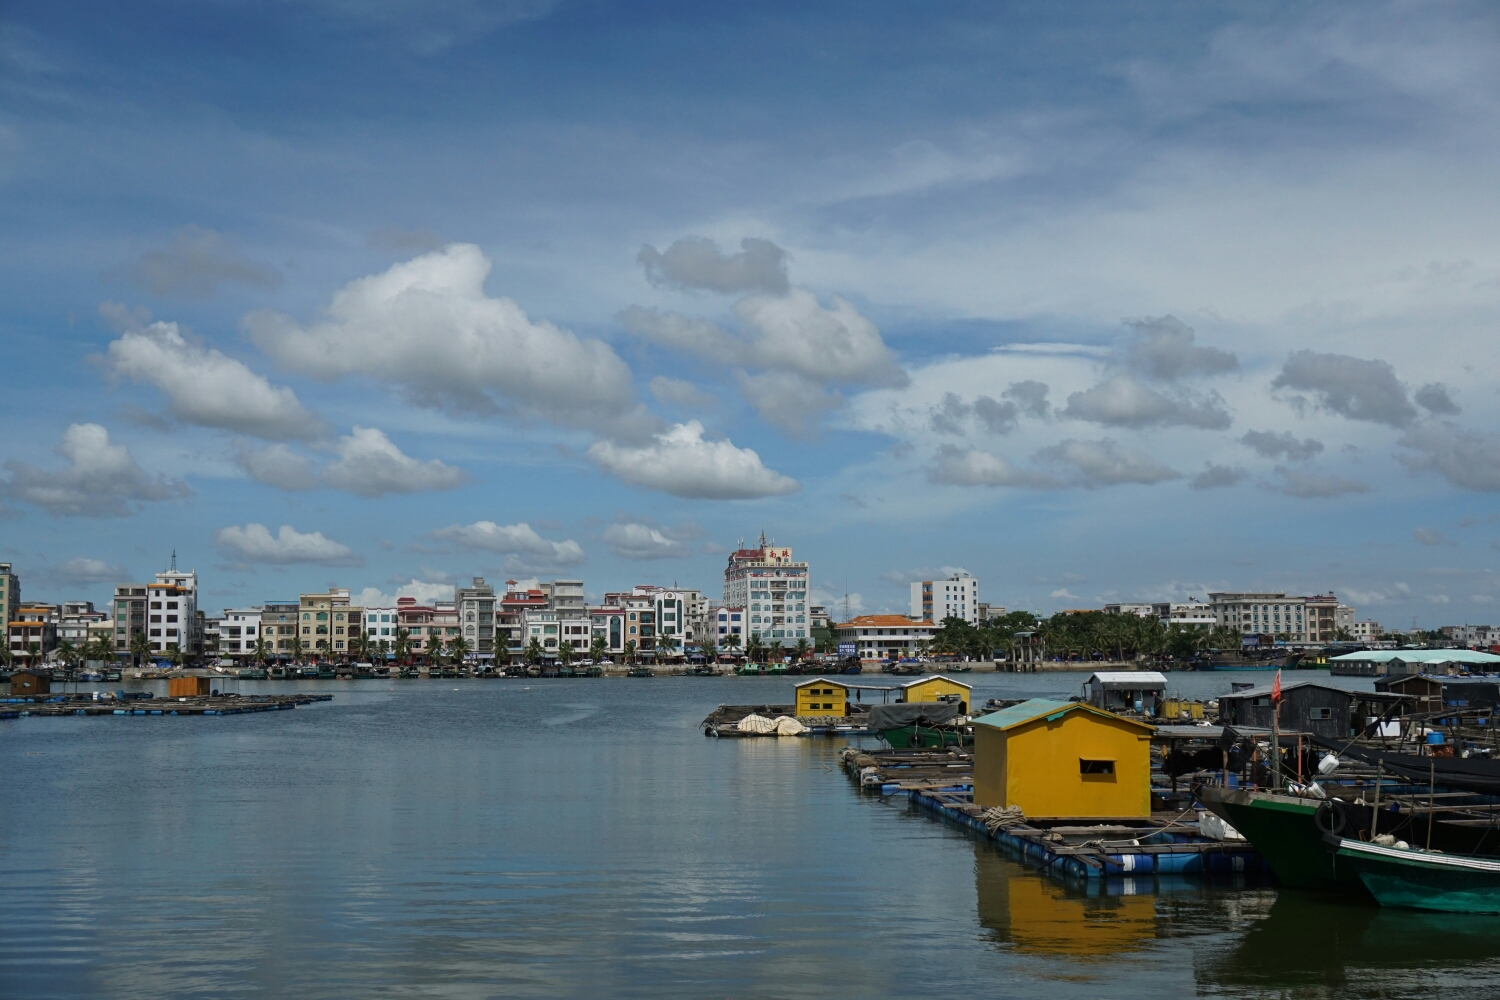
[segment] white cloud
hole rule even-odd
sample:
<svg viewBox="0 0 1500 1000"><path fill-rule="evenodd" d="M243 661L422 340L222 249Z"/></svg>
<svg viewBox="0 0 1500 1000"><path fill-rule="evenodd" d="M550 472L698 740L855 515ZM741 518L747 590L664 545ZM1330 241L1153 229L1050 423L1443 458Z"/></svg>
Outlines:
<svg viewBox="0 0 1500 1000"><path fill-rule="evenodd" d="M334 295L324 320L303 326L284 315L263 311L246 316L245 327L254 342L285 368L322 379L361 375L400 386L419 404L481 410L508 409L542 417L560 425L592 428L619 436L639 436L656 425L634 398L630 370L609 346L596 339L583 339L546 321L533 321L512 299L489 297L483 287L492 265L476 245L456 244L349 283Z"/></svg>
<svg viewBox="0 0 1500 1000"><path fill-rule="evenodd" d="M1126 355L1130 366L1148 377L1161 380L1172 380L1193 375L1219 374L1235 370L1239 362L1234 354L1209 347L1195 346L1195 331L1173 316L1126 321L1136 334L1136 339L1128 346Z"/></svg>
<svg viewBox="0 0 1500 1000"><path fill-rule="evenodd" d="M1428 423L1409 430L1397 443L1413 453L1397 455L1400 461L1414 471L1435 471L1460 489L1488 492L1500 491L1500 435L1493 432L1460 429L1450 424Z"/></svg>
<svg viewBox="0 0 1500 1000"><path fill-rule="evenodd" d="M765 467L755 450L735 447L729 440L711 441L703 439L704 429L700 422L692 420L657 435L650 445L635 447L602 440L590 446L588 454L600 467L628 483L691 499L743 499L790 494L801 488L796 481Z"/></svg>
<svg viewBox="0 0 1500 1000"><path fill-rule="evenodd" d="M1050 592L1049 596L1052 598L1072 600L1076 601L1082 599L1072 593L1066 588L1060 588Z"/></svg>
<svg viewBox="0 0 1500 1000"><path fill-rule="evenodd" d="M777 371L770 371L754 374L741 371L736 373L736 380L744 396L766 422L794 436L802 436L811 432L824 412L841 406L844 400L838 393L825 390L822 386L797 373Z"/></svg>
<svg viewBox="0 0 1500 1000"><path fill-rule="evenodd" d="M242 441L236 441L235 461L252 479L285 490L309 490L318 486L316 471L310 460L280 443L261 448L255 448Z"/></svg>
<svg viewBox="0 0 1500 1000"><path fill-rule="evenodd" d="M421 461L407 456L379 429L355 426L350 435L340 439L336 447L339 458L324 469L322 478L331 487L347 490L362 496L375 497L390 493L410 493L431 490L449 490L464 484L468 480L464 471L436 460Z"/></svg>
<svg viewBox="0 0 1500 1000"><path fill-rule="evenodd" d="M1299 440L1289 432L1278 433L1267 431L1249 431L1240 438L1241 442L1262 456L1273 459L1283 456L1292 461L1302 461L1313 457L1325 450L1322 442L1310 438Z"/></svg>
<svg viewBox="0 0 1500 1000"><path fill-rule="evenodd" d="M1281 477L1280 483L1266 483L1267 487L1297 498L1310 499L1322 499L1344 495L1370 492L1372 488L1368 484L1342 476L1301 471L1277 466L1274 472Z"/></svg>
<svg viewBox="0 0 1500 1000"><path fill-rule="evenodd" d="M191 490L182 482L151 475L141 469L125 446L111 443L107 429L97 423L71 424L64 433L57 452L70 461L68 468L58 472L47 471L16 460L9 460L4 464L10 475L9 481L0 482L0 493L12 499L36 505L54 516L126 516L130 511L129 501L158 501L191 495Z"/></svg>
<svg viewBox="0 0 1500 1000"><path fill-rule="evenodd" d="M1453 400L1449 388L1441 383L1430 383L1423 386L1413 394L1413 400L1434 415L1456 415L1462 411Z"/></svg>
<svg viewBox="0 0 1500 1000"><path fill-rule="evenodd" d="M652 284L684 290L705 290L728 294L755 291L782 293L788 289L785 252L769 240L754 238L742 239L740 253L724 254L713 241L703 237L689 236L677 240L663 252L649 245L642 248L637 257Z"/></svg>
<svg viewBox="0 0 1500 1000"><path fill-rule="evenodd" d="M128 570L100 559L81 557L76 557L67 560L52 573L59 582L71 584L84 584L108 582L116 582L131 578Z"/></svg>
<svg viewBox="0 0 1500 1000"><path fill-rule="evenodd" d="M439 601L453 601L455 592L454 585L437 582L431 582L413 578L407 583L399 587L394 594L388 594L375 587L367 587L351 598L351 605L364 608L384 608L396 606L396 597L414 597L420 605L429 605Z"/></svg>
<svg viewBox="0 0 1500 1000"><path fill-rule="evenodd" d="M1405 386L1399 382L1391 365L1379 359L1361 359L1346 355L1317 353L1310 350L1301 350L1291 354L1271 387L1311 392L1319 407L1351 419L1369 421L1400 427L1410 424L1419 414L1408 398Z"/></svg>
<svg viewBox="0 0 1500 1000"><path fill-rule="evenodd" d="M1146 386L1128 374L1120 373L1087 390L1071 394L1061 416L1111 426L1141 428L1156 426L1184 426L1215 430L1227 428L1232 421L1222 408L1223 400L1214 392L1201 402L1182 392L1171 396Z"/></svg>
<svg viewBox="0 0 1500 1000"><path fill-rule="evenodd" d="M883 341L877 328L845 299L832 295L830 308L823 306L812 292L804 288L794 288L784 295L751 295L734 304L734 312L757 336L752 340L748 360L757 366L795 372L812 380L873 386L903 386L908 379Z"/></svg>
<svg viewBox="0 0 1500 1000"><path fill-rule="evenodd" d="M470 551L486 551L518 557L523 564L539 567L577 565L585 560L584 551L576 541L552 542L542 537L529 524L522 522L503 526L492 521L483 520L466 525L453 525L433 531L433 537L450 542L460 549Z"/></svg>
<svg viewBox="0 0 1500 1000"><path fill-rule="evenodd" d="M1247 474L1244 470L1212 463L1205 463L1205 469L1190 480L1189 486L1196 490L1203 490L1228 487L1235 485L1246 478Z"/></svg>
<svg viewBox="0 0 1500 1000"><path fill-rule="evenodd" d="M346 546L326 537L321 532L301 533L289 525L282 525L275 536L267 527L258 523L249 523L243 526L231 526L219 529L215 534L215 541L229 556L251 563L278 564L317 564L337 566L356 566L363 564L363 559Z"/></svg>
<svg viewBox="0 0 1500 1000"><path fill-rule="evenodd" d="M290 388L274 386L240 362L214 349L187 341L176 323L156 322L142 328L127 329L119 339L110 343L105 359L106 370L116 376L155 386L167 396L173 415L184 422L207 427L219 428L272 440L309 439L319 437L325 429L321 419L304 408Z"/></svg>
<svg viewBox="0 0 1500 1000"><path fill-rule="evenodd" d="M1069 439L1041 450L1033 457L1037 460L1070 467L1076 484L1090 489L1123 484L1152 484L1182 477L1179 473L1140 451L1122 446L1110 439L1083 441Z"/></svg>
<svg viewBox="0 0 1500 1000"><path fill-rule="evenodd" d="M627 522L610 525L603 533L603 539L614 553L624 558L646 560L686 557L690 553L689 546L680 540L671 537L661 529L640 523Z"/></svg>
<svg viewBox="0 0 1500 1000"><path fill-rule="evenodd" d="M1014 467L1006 458L987 451L944 444L940 449L933 464L927 470L928 481L946 485L1039 488L1054 488L1063 485L1058 479L1032 470Z"/></svg>
<svg viewBox="0 0 1500 1000"><path fill-rule="evenodd" d="M715 405L717 400L714 396L698 389L692 382L659 375L650 380L649 387L652 394L659 402L700 409L706 409Z"/></svg>

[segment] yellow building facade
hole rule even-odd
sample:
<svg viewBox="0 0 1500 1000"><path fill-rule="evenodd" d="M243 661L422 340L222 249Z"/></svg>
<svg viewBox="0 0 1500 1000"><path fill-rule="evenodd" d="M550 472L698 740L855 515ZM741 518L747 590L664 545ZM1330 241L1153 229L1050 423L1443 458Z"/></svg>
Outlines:
<svg viewBox="0 0 1500 1000"><path fill-rule="evenodd" d="M974 803L986 807L1019 806L1027 817L1088 818L1137 818L1150 816L1150 742L1154 730L1149 726L1081 703L1034 699L974 720Z"/></svg>
<svg viewBox="0 0 1500 1000"><path fill-rule="evenodd" d="M963 704L962 713L967 714L971 705L971 687L942 675L928 676L901 685L899 700L907 703L936 702L948 697L955 697Z"/></svg>
<svg viewBox="0 0 1500 1000"><path fill-rule="evenodd" d="M817 678L796 684L796 697L795 716L802 717L837 716L843 717L848 715L847 706L850 687L842 683L824 678Z"/></svg>

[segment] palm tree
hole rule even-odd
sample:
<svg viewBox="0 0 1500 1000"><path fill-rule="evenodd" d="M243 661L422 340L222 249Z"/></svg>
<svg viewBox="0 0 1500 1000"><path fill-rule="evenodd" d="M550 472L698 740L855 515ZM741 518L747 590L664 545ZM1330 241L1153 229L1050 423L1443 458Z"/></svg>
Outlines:
<svg viewBox="0 0 1500 1000"><path fill-rule="evenodd" d="M809 642L806 638L800 638L797 642L795 648L796 657L799 662L805 659L811 650L811 646Z"/></svg>
<svg viewBox="0 0 1500 1000"><path fill-rule="evenodd" d="M185 655L178 643L173 643L168 645L168 657L174 668L181 669L184 664L185 659Z"/></svg>
<svg viewBox="0 0 1500 1000"><path fill-rule="evenodd" d="M658 639L657 648L660 653L664 654L669 659L679 644L679 640L673 635L663 635Z"/></svg>
<svg viewBox="0 0 1500 1000"><path fill-rule="evenodd" d="M263 634L259 635L256 640L253 653L253 661L262 664L268 659L269 645Z"/></svg>
<svg viewBox="0 0 1500 1000"><path fill-rule="evenodd" d="M449 656L456 662L461 663L469 651L466 640L460 635L456 635L447 641L447 648Z"/></svg>
<svg viewBox="0 0 1500 1000"><path fill-rule="evenodd" d="M533 664L540 664L545 656L545 652L540 639L538 636L533 636L525 649L524 655L527 662Z"/></svg>
<svg viewBox="0 0 1500 1000"><path fill-rule="evenodd" d="M144 660L149 657L152 651L150 643L144 631L137 631L130 637L129 650L134 658L135 665L138 669L144 664Z"/></svg>
<svg viewBox="0 0 1500 1000"><path fill-rule="evenodd" d="M56 649L58 659L67 667L71 669L76 663L78 656L78 649L70 642L65 640L60 643Z"/></svg>
<svg viewBox="0 0 1500 1000"><path fill-rule="evenodd" d="M734 655L734 651L740 646L740 641L738 633L728 633L722 642L722 645L729 650L731 655Z"/></svg>
<svg viewBox="0 0 1500 1000"><path fill-rule="evenodd" d="M638 648L637 643L633 640L629 640L624 644L623 651L626 664L634 663L637 653Z"/></svg>
<svg viewBox="0 0 1500 1000"><path fill-rule="evenodd" d="M752 632L746 646L746 654L752 662L756 662L759 655L763 650L764 646L759 632Z"/></svg>
<svg viewBox="0 0 1500 1000"><path fill-rule="evenodd" d="M700 651L707 661L717 662L718 656L718 651L716 642L713 636L708 636L699 642Z"/></svg>
<svg viewBox="0 0 1500 1000"><path fill-rule="evenodd" d="M593 661L597 662L605 658L608 651L608 643L602 635L595 635L591 642L589 651L590 657Z"/></svg>
<svg viewBox="0 0 1500 1000"><path fill-rule="evenodd" d="M382 660L386 659L391 650L389 640L383 638L378 641L376 646L376 650L379 656Z"/></svg>
<svg viewBox="0 0 1500 1000"><path fill-rule="evenodd" d="M395 635L394 648L395 657L398 663L405 663L409 657L410 647L409 631L403 628L398 628Z"/></svg>
<svg viewBox="0 0 1500 1000"><path fill-rule="evenodd" d="M291 641L290 650L291 656L294 663L300 663L302 658L303 650L302 641L299 634L294 634Z"/></svg>
<svg viewBox="0 0 1500 1000"><path fill-rule="evenodd" d="M559 649L559 658L563 664L570 665L574 657L575 651L571 641L566 639L561 639Z"/></svg>

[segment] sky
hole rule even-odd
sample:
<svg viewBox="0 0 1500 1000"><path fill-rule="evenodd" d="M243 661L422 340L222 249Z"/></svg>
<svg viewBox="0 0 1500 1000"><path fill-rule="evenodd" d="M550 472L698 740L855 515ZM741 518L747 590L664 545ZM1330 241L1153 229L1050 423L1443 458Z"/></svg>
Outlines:
<svg viewBox="0 0 1500 1000"><path fill-rule="evenodd" d="M0 486L0 546L30 599L107 599L111 587L177 564L200 572L203 608L240 607L342 585L369 602L447 597L455 580L583 578L591 596L645 582L720 593L726 551L762 533L810 562L814 592L838 613L906 610L909 581L962 570L979 576L982 601L1039 612L1239 590L1332 593L1386 627L1500 620L1500 337L1500 188L1500 11L1484 3L618 3L607 0L203 0L120 5L59 2L0 8L0 328L8 370Z"/></svg>

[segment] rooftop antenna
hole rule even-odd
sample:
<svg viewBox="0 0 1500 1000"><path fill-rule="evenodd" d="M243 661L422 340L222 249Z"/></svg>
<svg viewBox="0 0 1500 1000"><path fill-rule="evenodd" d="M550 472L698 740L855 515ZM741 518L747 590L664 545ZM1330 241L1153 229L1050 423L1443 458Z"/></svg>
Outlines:
<svg viewBox="0 0 1500 1000"><path fill-rule="evenodd" d="M767 541L765 533L763 528L760 533L759 540L759 546L763 549L767 546Z"/></svg>
<svg viewBox="0 0 1500 1000"><path fill-rule="evenodd" d="M850 601L846 578L844 582L844 622L852 621L851 614Z"/></svg>
<svg viewBox="0 0 1500 1000"><path fill-rule="evenodd" d="M170 572L176 573L177 569L175 546L171 554L171 559Z"/></svg>

